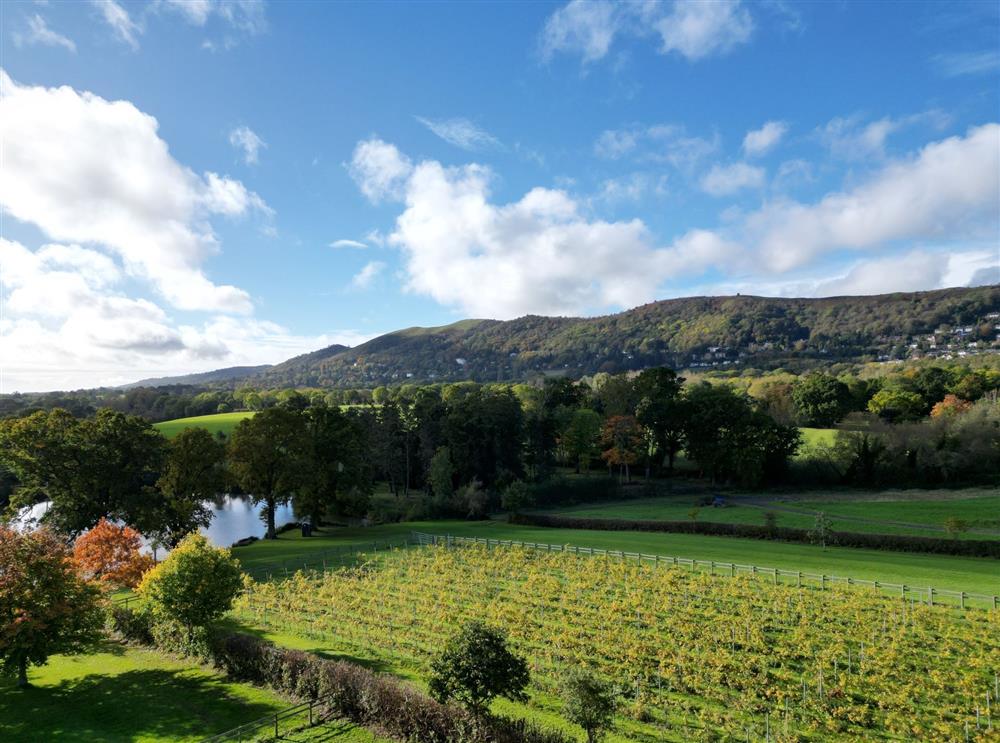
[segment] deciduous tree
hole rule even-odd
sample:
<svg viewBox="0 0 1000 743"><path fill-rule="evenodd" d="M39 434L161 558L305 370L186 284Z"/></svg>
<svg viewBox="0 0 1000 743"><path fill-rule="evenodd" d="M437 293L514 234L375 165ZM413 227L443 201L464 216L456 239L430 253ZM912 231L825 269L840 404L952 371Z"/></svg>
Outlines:
<svg viewBox="0 0 1000 743"><path fill-rule="evenodd" d="M120 526L102 518L97 525L76 539L73 550L73 560L79 571L86 579L99 582L110 588L135 588L145 572L153 566L153 557L141 552L142 545L140 533L126 525Z"/></svg>
<svg viewBox="0 0 1000 743"><path fill-rule="evenodd" d="M21 532L0 526L0 669L6 674L16 676L18 686L23 687L28 685L27 666L44 664L51 655L81 653L90 650L100 639L103 620L98 589L76 573L68 546L48 530Z"/></svg>

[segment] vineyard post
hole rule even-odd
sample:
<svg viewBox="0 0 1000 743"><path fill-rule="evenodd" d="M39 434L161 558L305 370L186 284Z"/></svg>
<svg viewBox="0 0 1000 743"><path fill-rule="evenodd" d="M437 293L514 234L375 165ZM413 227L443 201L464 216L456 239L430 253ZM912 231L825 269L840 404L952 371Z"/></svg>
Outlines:
<svg viewBox="0 0 1000 743"><path fill-rule="evenodd" d="M821 590L824 590L826 586L826 576L821 574Z"/></svg>
<svg viewBox="0 0 1000 743"><path fill-rule="evenodd" d="M960 608L965 609L966 594L965 590L960 593Z"/></svg>
<svg viewBox="0 0 1000 743"><path fill-rule="evenodd" d="M796 583L797 588L801 588L802 584L802 573L801 571L797 571L797 585Z"/></svg>

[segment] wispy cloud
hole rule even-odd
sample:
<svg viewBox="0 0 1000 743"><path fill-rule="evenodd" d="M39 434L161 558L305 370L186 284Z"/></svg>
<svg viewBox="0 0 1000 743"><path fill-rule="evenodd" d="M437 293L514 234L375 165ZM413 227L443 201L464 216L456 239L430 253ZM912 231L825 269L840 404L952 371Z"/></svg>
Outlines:
<svg viewBox="0 0 1000 743"><path fill-rule="evenodd" d="M257 164L260 149L267 147L266 143L254 132L248 126L239 126L230 132L229 139L231 145L243 151L244 161L248 164Z"/></svg>
<svg viewBox="0 0 1000 743"><path fill-rule="evenodd" d="M330 243L329 247L337 249L367 249L368 246L363 242L350 239L339 239Z"/></svg>
<svg viewBox="0 0 1000 743"><path fill-rule="evenodd" d="M101 12L103 19L112 29L119 40L127 44L135 51L139 49L138 35L142 34L142 28L132 20L127 10L114 0L92 0L92 4Z"/></svg>
<svg viewBox="0 0 1000 743"><path fill-rule="evenodd" d="M352 278L351 283L353 287L360 289L367 289L386 267L385 263L381 261L370 261Z"/></svg>
<svg viewBox="0 0 1000 743"><path fill-rule="evenodd" d="M475 151L500 147L501 143L498 139L466 118L456 118L435 120L417 116L416 119L438 137L451 144L467 151Z"/></svg>
<svg viewBox="0 0 1000 743"><path fill-rule="evenodd" d="M76 44L69 38L50 29L42 16L36 14L28 19L28 33L14 33L14 41L16 46L33 45L37 44L55 47L62 47L71 52L76 53Z"/></svg>
<svg viewBox="0 0 1000 743"><path fill-rule="evenodd" d="M1000 50L995 49L975 52L964 52L939 54L932 57L932 62L944 76L951 77L981 74L1000 71Z"/></svg>

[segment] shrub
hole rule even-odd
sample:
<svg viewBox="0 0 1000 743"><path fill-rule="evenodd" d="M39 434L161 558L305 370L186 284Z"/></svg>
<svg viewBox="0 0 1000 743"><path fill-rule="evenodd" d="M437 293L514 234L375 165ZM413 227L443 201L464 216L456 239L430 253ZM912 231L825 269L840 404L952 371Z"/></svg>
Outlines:
<svg viewBox="0 0 1000 743"><path fill-rule="evenodd" d="M125 642L148 645L154 642L152 631L152 615L143 607L136 609L123 606L112 606L109 611L108 622L108 627L111 632Z"/></svg>
<svg viewBox="0 0 1000 743"><path fill-rule="evenodd" d="M597 743L605 730L611 728L617 704L613 688L596 677L578 670L570 676L566 684L564 714L567 719L583 728L587 735L588 743Z"/></svg>
<svg viewBox="0 0 1000 743"><path fill-rule="evenodd" d="M230 556L229 550L213 548L203 535L193 534L185 538L162 563L145 575L137 591L159 620L177 622L190 632L197 627L204 627L220 617L229 609L243 582L238 562Z"/></svg>

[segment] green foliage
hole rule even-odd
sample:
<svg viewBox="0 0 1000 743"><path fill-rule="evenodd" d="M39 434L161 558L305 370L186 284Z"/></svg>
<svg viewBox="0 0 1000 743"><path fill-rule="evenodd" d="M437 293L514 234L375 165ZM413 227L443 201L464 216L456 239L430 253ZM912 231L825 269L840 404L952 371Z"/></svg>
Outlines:
<svg viewBox="0 0 1000 743"><path fill-rule="evenodd" d="M600 437L602 422L601 416L595 411L589 408L579 408L573 411L569 420L560 437L560 443L575 468L577 472L588 471L592 459L598 455L599 451L598 446Z"/></svg>
<svg viewBox="0 0 1000 743"><path fill-rule="evenodd" d="M613 687L591 674L579 670L571 673L565 683L563 713L567 720L583 728L587 736L588 743L599 743L604 732L612 727L614 716L617 706L617 700Z"/></svg>
<svg viewBox="0 0 1000 743"><path fill-rule="evenodd" d="M187 534L210 523L212 513L204 504L225 490L226 478L224 466L225 446L207 430L200 428L188 428L179 433L168 443L166 460L157 485L163 496L162 510L156 517L153 532L160 542L171 547L175 545Z"/></svg>
<svg viewBox="0 0 1000 743"><path fill-rule="evenodd" d="M321 402L305 410L306 446L303 481L294 496L295 512L309 516L317 527L326 515L343 515L363 513L367 510L372 488L372 471L366 456L364 433L357 419L342 412L339 406L331 407Z"/></svg>
<svg viewBox="0 0 1000 743"><path fill-rule="evenodd" d="M27 686L27 669L29 665L42 665L54 654L78 654L92 649L99 640L103 621L98 588L85 581L74 571L69 548L50 531L19 532L0 526L0 674L16 675L19 686Z"/></svg>
<svg viewBox="0 0 1000 743"><path fill-rule="evenodd" d="M505 510L514 513L526 508L530 508L533 504L532 494L527 484L520 480L513 482L505 488L501 496L501 507Z"/></svg>
<svg viewBox="0 0 1000 743"><path fill-rule="evenodd" d="M451 497L454 491L453 481L455 470L451 460L450 450L446 447L439 447L430 461L429 482L435 499L441 503L446 503Z"/></svg>
<svg viewBox="0 0 1000 743"><path fill-rule="evenodd" d="M17 509L47 498L52 503L43 520L60 531L75 535L93 526L102 518L118 519L134 525L141 531L151 531L155 526L162 503L154 486L163 460L165 444L163 437L145 420L103 408L92 418L78 419L65 410L57 409L47 413L38 412L24 418L0 421L0 461L16 475L19 485L10 502Z"/></svg>
<svg viewBox="0 0 1000 743"><path fill-rule="evenodd" d="M802 425L823 428L833 426L851 409L851 396L850 391L844 382L827 374L814 373L801 378L793 385L792 394L799 420Z"/></svg>
<svg viewBox="0 0 1000 743"><path fill-rule="evenodd" d="M478 621L473 621L465 624L458 633L451 637L443 651L432 663L429 687L431 695L439 701L456 700L478 717L488 712L490 703L495 696L502 696L519 702L526 699L525 689L530 678L527 662L508 648L506 633Z"/></svg>
<svg viewBox="0 0 1000 743"><path fill-rule="evenodd" d="M871 412L890 422L900 422L917 420L924 415L926 406L923 398L917 393L897 388L881 389L874 395L868 403L867 408Z"/></svg>
<svg viewBox="0 0 1000 743"><path fill-rule="evenodd" d="M242 576L238 561L230 555L229 550L213 548L203 535L191 534L183 539L164 561L146 574L137 591L159 622L177 622L190 633L196 628L205 627L228 611L242 584Z"/></svg>
<svg viewBox="0 0 1000 743"><path fill-rule="evenodd" d="M276 407L264 410L252 417L242 420L234 431L228 447L228 461L231 472L242 489L251 495L255 502L263 502L268 538L276 538L274 516L277 504L287 502L294 492L306 483L309 442L304 419L301 414L285 408Z"/></svg>
<svg viewBox="0 0 1000 743"><path fill-rule="evenodd" d="M818 544L825 548L832 532L832 524L829 518L824 512L817 512L815 519L814 524L809 533L809 538L814 544Z"/></svg>

